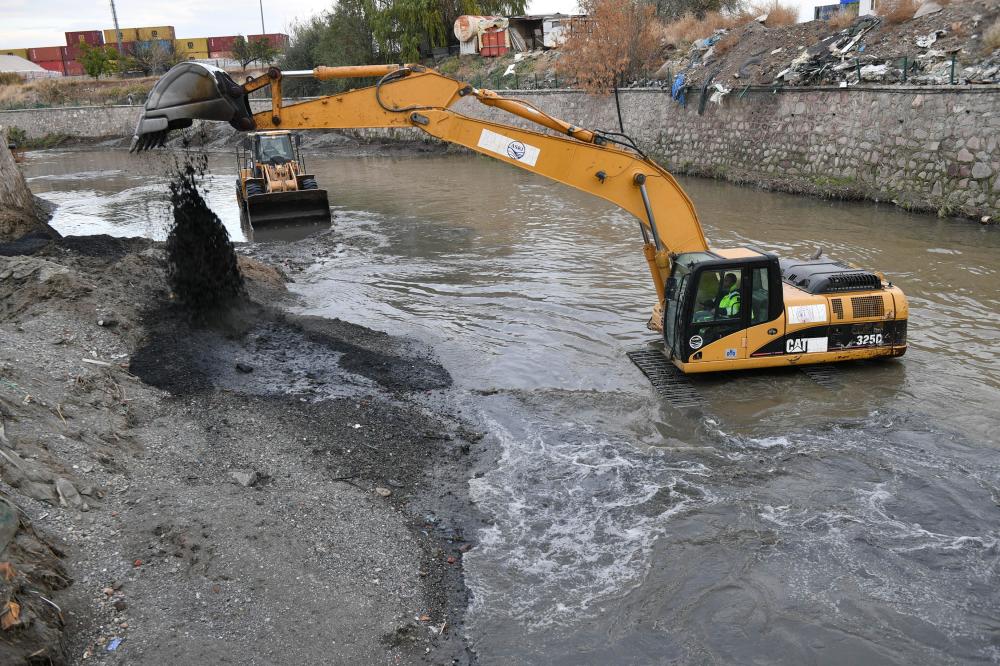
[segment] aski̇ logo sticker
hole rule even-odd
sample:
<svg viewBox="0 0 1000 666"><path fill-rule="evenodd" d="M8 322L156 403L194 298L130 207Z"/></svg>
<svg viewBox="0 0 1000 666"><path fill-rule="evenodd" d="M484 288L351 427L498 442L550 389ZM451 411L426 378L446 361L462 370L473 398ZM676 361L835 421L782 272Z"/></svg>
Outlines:
<svg viewBox="0 0 1000 666"><path fill-rule="evenodd" d="M703 344L703 338L698 335L693 335L689 340L689 346L693 349L699 349Z"/></svg>
<svg viewBox="0 0 1000 666"><path fill-rule="evenodd" d="M507 145L507 153L510 158L517 160L521 160L524 156L526 152L524 144L518 141L513 141Z"/></svg>

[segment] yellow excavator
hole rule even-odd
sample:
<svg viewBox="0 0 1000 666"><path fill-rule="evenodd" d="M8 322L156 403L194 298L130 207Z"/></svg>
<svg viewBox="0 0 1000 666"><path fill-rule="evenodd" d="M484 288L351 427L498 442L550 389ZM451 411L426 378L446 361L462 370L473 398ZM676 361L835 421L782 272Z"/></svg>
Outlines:
<svg viewBox="0 0 1000 666"><path fill-rule="evenodd" d="M908 303L902 291L880 274L816 256L806 260L783 259L753 247L709 248L691 201L669 172L644 155L624 134L583 128L551 116L531 104L461 82L419 65L383 65L316 68L312 70L282 72L275 68L242 84L235 83L224 71L190 61L173 67L152 89L136 130L131 150L143 150L162 145L169 131L191 126L193 119L228 121L238 132L343 128L412 128L610 201L638 218L643 253L657 296L648 326L663 335L665 357L684 373L692 373L813 364L902 356L907 348ZM319 80L378 77L376 85L286 105L281 91L284 78L309 77ZM450 108L462 98L470 98L543 128L546 132L465 116ZM247 95L269 85L271 108L253 114Z"/></svg>

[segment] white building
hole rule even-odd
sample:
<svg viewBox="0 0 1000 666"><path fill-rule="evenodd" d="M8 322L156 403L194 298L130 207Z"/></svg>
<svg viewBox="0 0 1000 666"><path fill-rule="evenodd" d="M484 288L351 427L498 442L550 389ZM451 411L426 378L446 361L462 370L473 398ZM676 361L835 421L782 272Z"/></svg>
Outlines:
<svg viewBox="0 0 1000 666"><path fill-rule="evenodd" d="M26 80L44 78L61 77L62 73L47 70L36 64L18 56L10 55L0 55L0 73L13 73L17 74Z"/></svg>

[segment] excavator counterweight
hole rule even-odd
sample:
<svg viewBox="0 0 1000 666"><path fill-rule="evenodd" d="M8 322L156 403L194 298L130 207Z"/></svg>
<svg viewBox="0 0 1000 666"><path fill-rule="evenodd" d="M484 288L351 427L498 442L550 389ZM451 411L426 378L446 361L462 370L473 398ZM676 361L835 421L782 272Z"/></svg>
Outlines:
<svg viewBox="0 0 1000 666"><path fill-rule="evenodd" d="M228 122L239 131L257 131L364 128L411 128L610 201L638 219L643 255L657 295L648 326L663 335L664 355L683 372L692 373L813 364L904 355L907 348L908 304L903 292L882 275L818 257L803 261L779 260L777 256L751 247L711 248L706 241L692 202L668 171L647 157L627 135L582 127L554 117L530 103L474 87L419 65L376 65L353 67L319 67L309 71L282 72L274 68L240 85L219 69L185 62L171 70L155 85L137 127L133 151L161 146L169 130L185 127L196 119ZM334 78L381 77L376 85L287 105L281 96L282 80L289 77ZM456 112L452 107L465 97L526 121L516 125L487 121ZM253 114L248 104L248 93L269 86L271 106ZM289 183L288 172L242 177L245 197L256 177ZM527 122L540 130L525 129Z"/></svg>

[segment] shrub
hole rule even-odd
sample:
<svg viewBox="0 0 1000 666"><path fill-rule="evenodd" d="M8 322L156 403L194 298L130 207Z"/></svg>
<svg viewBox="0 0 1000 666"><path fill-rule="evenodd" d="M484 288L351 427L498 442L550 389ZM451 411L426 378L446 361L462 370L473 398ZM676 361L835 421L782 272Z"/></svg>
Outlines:
<svg viewBox="0 0 1000 666"><path fill-rule="evenodd" d="M984 31L982 39L984 47L990 51L1000 48L1000 18L997 18L989 28Z"/></svg>
<svg viewBox="0 0 1000 666"><path fill-rule="evenodd" d="M756 19L756 17L766 14L768 18L764 21L764 25L768 27L779 27L793 25L798 22L798 9L793 5L782 4L779 0L770 0L766 2L754 3L750 4L750 19Z"/></svg>
<svg viewBox="0 0 1000 666"><path fill-rule="evenodd" d="M0 72L0 86L11 85L19 85L24 82L23 78L18 74L14 72Z"/></svg>
<svg viewBox="0 0 1000 666"><path fill-rule="evenodd" d="M890 24L897 24L902 23L911 19L918 8L918 4L916 0L884 0L879 7L878 13Z"/></svg>
<svg viewBox="0 0 1000 666"><path fill-rule="evenodd" d="M688 13L662 27L661 35L664 42L676 46L692 43L697 40L709 37L718 29L730 29L738 23L739 17L724 15L715 11L707 13L700 18L692 13Z"/></svg>
<svg viewBox="0 0 1000 666"><path fill-rule="evenodd" d="M857 17L851 13L846 11L840 11L826 21L832 30L842 30L853 24Z"/></svg>
<svg viewBox="0 0 1000 666"><path fill-rule="evenodd" d="M39 82L35 88L39 98L42 102L48 105L58 105L64 103L67 98L65 87L55 80L51 79L47 79Z"/></svg>

